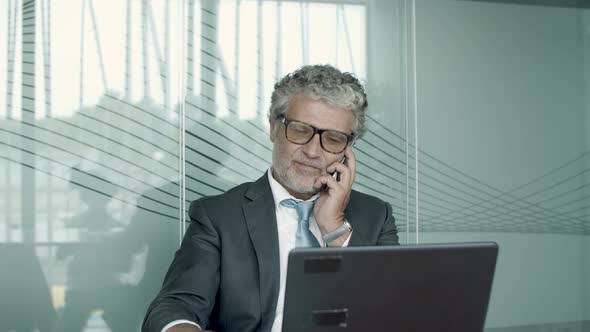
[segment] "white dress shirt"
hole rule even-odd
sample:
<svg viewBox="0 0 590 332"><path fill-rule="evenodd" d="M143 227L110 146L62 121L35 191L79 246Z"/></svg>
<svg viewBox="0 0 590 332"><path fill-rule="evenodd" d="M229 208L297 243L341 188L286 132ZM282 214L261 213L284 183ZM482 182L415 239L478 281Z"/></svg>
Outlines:
<svg viewBox="0 0 590 332"><path fill-rule="evenodd" d="M278 234L279 246L280 278L279 276L279 293L275 315L275 319L272 327L271 332L280 332L282 327L284 303L286 280L288 257L290 251L295 248L296 235L298 222L298 218L296 209L284 206L280 204L281 201L289 198L302 201L293 197L280 183L276 181L272 175L272 172L269 168L268 177L275 205ZM322 235L313 213L309 221L309 226L310 230L322 247L326 246L322 238ZM314 200L318 198L318 193L308 200ZM349 236L343 246L347 246L350 238Z"/></svg>
<svg viewBox="0 0 590 332"><path fill-rule="evenodd" d="M291 198L300 201L291 195L280 183L276 181L272 175L272 170L268 169L268 179L274 200L278 233L280 273L279 280L279 294L275 314L275 318L270 332L280 332L282 328L283 313L285 292L288 254L295 247L296 235L298 220L297 211L293 208L287 207L280 204L282 200ZM321 232L313 214L309 221L310 230L322 247L326 246L322 238ZM187 323L198 326L200 326L193 322L185 320L178 320L170 323L161 331L164 332L171 327L183 323ZM343 247L348 246L350 235L343 245ZM309 200L314 200L318 198L320 194L316 194Z"/></svg>

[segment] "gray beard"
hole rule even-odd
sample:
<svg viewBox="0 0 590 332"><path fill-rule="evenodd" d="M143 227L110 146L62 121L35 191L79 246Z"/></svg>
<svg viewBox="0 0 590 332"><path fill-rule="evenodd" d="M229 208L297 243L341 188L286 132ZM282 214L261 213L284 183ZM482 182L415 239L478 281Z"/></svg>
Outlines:
<svg viewBox="0 0 590 332"><path fill-rule="evenodd" d="M277 172L272 166L272 169L273 175L278 182L288 191L297 193L305 195L312 195L316 194L319 190L315 189L312 184L309 188L296 188L296 186L289 179L287 175Z"/></svg>

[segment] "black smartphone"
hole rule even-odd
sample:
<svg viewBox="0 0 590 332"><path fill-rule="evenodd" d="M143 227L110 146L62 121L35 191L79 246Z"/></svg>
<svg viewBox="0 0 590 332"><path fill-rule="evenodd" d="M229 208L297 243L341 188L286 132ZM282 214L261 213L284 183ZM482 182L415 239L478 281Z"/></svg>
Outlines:
<svg viewBox="0 0 590 332"><path fill-rule="evenodd" d="M335 171L336 172L332 173L332 177L337 181L340 181L340 176L339 172ZM346 156L343 156L341 160L340 159L339 163L344 164L346 160Z"/></svg>
<svg viewBox="0 0 590 332"><path fill-rule="evenodd" d="M332 173L333 178L337 181L340 181L340 176L339 172L335 171L336 172ZM346 156L343 156L339 163L344 164L346 160ZM356 136L351 143L351 148L355 146L354 145L356 141ZM327 189L326 187L325 189Z"/></svg>

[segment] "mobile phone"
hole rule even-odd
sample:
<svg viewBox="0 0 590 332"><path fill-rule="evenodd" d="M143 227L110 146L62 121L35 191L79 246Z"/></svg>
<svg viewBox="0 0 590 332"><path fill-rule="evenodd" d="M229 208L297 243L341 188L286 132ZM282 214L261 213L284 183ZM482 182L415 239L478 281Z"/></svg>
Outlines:
<svg viewBox="0 0 590 332"><path fill-rule="evenodd" d="M336 181L340 181L340 175L338 171L335 171L332 175L332 176ZM341 160L340 159L339 163L344 164L346 160L346 156L343 156Z"/></svg>
<svg viewBox="0 0 590 332"><path fill-rule="evenodd" d="M340 176L339 172L335 171L332 175L333 177L336 181L340 181ZM354 137L351 144L351 148L354 147L355 142L356 144L357 137ZM339 163L344 164L346 160L346 156L343 156Z"/></svg>

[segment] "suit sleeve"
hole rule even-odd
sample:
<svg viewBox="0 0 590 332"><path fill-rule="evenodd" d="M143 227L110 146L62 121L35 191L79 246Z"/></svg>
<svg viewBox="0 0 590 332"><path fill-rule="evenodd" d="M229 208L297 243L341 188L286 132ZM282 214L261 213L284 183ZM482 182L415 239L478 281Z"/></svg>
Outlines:
<svg viewBox="0 0 590 332"><path fill-rule="evenodd" d="M377 242L377 245L399 245L399 241L397 233L397 228L395 224L395 219L392 213L392 208L390 204L384 201L385 206L385 210L384 221L381 228Z"/></svg>
<svg viewBox="0 0 590 332"><path fill-rule="evenodd" d="M161 290L148 309L142 328L142 332L160 332L167 324L176 320L188 320L196 323L205 328L209 323L209 319L215 300L219 286L220 260L220 239L218 233L208 216L201 200L192 203L189 212L191 222L182 242L180 249L176 252L175 257L167 273Z"/></svg>

